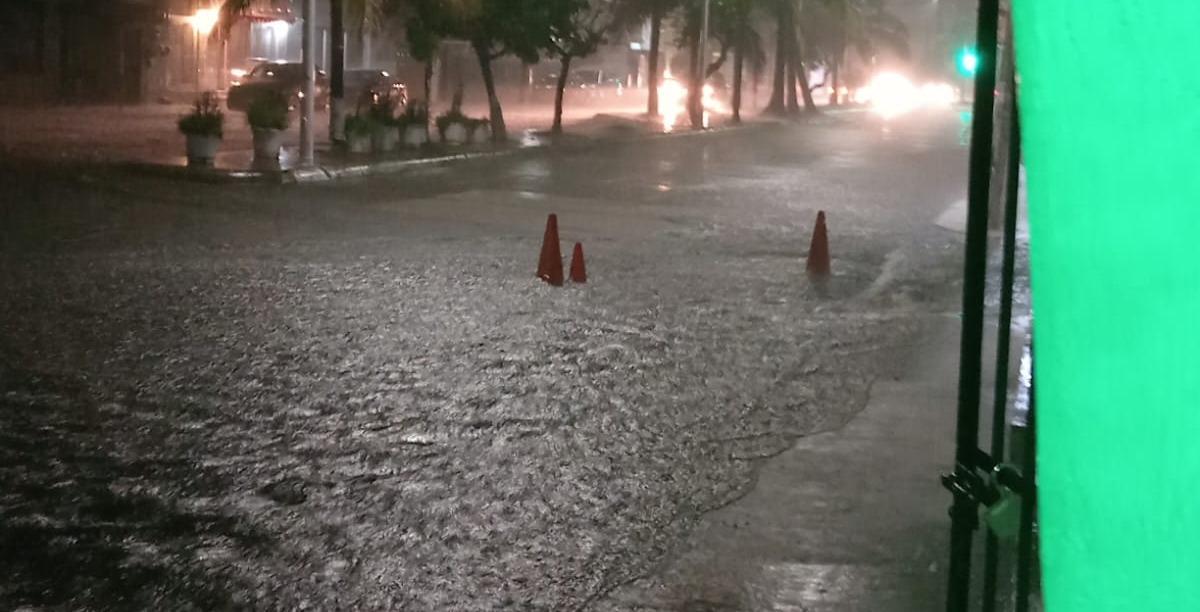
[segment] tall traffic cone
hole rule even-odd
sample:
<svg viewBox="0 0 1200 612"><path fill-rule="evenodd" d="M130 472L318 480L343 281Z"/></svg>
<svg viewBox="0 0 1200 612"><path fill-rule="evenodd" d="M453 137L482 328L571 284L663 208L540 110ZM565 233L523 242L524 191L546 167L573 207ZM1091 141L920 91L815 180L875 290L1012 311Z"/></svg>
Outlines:
<svg viewBox="0 0 1200 612"><path fill-rule="evenodd" d="M826 224L825 211L819 211L809 250L806 266L806 271L811 278L820 280L827 279L831 274L831 262Z"/></svg>
<svg viewBox="0 0 1200 612"><path fill-rule="evenodd" d="M586 269L583 250L581 243L577 242L574 246L570 269L570 280L574 283L586 283L587 279Z"/></svg>
<svg viewBox="0 0 1200 612"><path fill-rule="evenodd" d="M547 221L537 272L537 277L554 286L562 286L564 282L562 259L559 242L557 219L556 214L550 214Z"/></svg>

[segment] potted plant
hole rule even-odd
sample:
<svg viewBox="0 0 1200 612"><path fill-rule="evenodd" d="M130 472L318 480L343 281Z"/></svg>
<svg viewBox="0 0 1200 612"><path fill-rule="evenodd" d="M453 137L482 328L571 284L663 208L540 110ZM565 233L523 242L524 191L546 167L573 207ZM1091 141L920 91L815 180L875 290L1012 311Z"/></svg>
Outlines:
<svg viewBox="0 0 1200 612"><path fill-rule="evenodd" d="M285 131L289 123L289 102L281 93L274 91L267 91L258 96L250 105L247 111L247 120L253 131L255 158L262 160L273 160L278 159Z"/></svg>
<svg viewBox="0 0 1200 612"><path fill-rule="evenodd" d="M178 120L178 128L187 138L186 150L189 166L212 166L223 135L223 126L224 116L219 107L219 101L215 92L205 92L195 101L192 111Z"/></svg>
<svg viewBox="0 0 1200 612"><path fill-rule="evenodd" d="M443 143L454 145L460 145L466 143L469 135L466 127L468 119L460 110L453 108L445 113L437 117L435 121L438 132Z"/></svg>
<svg viewBox="0 0 1200 612"><path fill-rule="evenodd" d="M446 144L459 145L466 143L469 136L467 125L469 119L461 110L463 99L463 88L460 83L453 97L450 109L436 118L435 122L441 141Z"/></svg>
<svg viewBox="0 0 1200 612"><path fill-rule="evenodd" d="M483 143L487 142L491 139L490 120L483 118L468 118L466 122L466 127L468 134L468 141L472 143Z"/></svg>
<svg viewBox="0 0 1200 612"><path fill-rule="evenodd" d="M389 95L375 97L368 111L372 126L372 147L375 152L384 153L395 151L400 139L400 126L395 115L397 101Z"/></svg>
<svg viewBox="0 0 1200 612"><path fill-rule="evenodd" d="M364 114L353 114L346 117L344 124L344 130L347 148L350 153L370 153L372 145L371 138L373 129L372 120Z"/></svg>
<svg viewBox="0 0 1200 612"><path fill-rule="evenodd" d="M425 145L429 140L428 123L429 119L428 106L423 102L413 102L406 105L404 112L400 118L400 122L403 127L402 131L403 141L406 146L415 148Z"/></svg>

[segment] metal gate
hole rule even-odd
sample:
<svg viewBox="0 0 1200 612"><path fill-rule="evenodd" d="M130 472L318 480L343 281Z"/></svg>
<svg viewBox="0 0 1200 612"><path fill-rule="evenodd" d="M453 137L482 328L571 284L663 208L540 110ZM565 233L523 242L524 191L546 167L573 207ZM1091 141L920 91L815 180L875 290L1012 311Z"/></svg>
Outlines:
<svg viewBox="0 0 1200 612"><path fill-rule="evenodd" d="M1034 567L1034 530L1036 509L1034 404L1032 382L1023 448L1018 453L1006 452L1007 408L1020 163L1020 129L1017 111L1015 70L1009 70L1003 84L1011 88L1013 101L995 118L1000 0L980 0L977 24L978 67L975 76L970 156L955 464L954 471L942 477L943 484L952 494L950 559L946 611L963 612L976 608L986 612L997 611L1001 572L1000 555L1001 534L1016 539L1015 567L1002 568L1015 575L1010 585L1016 612L1029 611ZM994 181L1004 180L1003 232L994 391L989 449L981 449L979 437L987 267L989 201ZM982 587L979 596L971 597L973 550L981 510L994 519L986 528L982 564ZM1007 161L1002 172L993 172L993 138L998 126L1008 134ZM1003 516L1020 514L1013 534L1000 526Z"/></svg>

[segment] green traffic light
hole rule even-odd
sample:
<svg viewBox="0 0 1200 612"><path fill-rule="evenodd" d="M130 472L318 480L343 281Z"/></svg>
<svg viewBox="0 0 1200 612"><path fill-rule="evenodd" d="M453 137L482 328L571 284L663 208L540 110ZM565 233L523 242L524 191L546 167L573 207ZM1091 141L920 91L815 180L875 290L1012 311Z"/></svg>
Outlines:
<svg viewBox="0 0 1200 612"><path fill-rule="evenodd" d="M969 47L965 47L959 51L957 64L960 71L964 76L974 76L977 70L979 62L979 57L975 49Z"/></svg>

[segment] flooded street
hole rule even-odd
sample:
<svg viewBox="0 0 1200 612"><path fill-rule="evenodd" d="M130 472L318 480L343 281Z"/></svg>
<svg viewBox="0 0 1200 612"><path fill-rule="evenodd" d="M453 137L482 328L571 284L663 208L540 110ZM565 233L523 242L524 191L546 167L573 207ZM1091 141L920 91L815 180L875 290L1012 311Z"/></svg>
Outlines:
<svg viewBox="0 0 1200 612"><path fill-rule="evenodd" d="M862 408L873 381L890 375L929 314L956 312L962 236L935 223L964 192L966 161L955 113L903 117L890 125L860 113L562 152L553 148L314 187L181 183L109 172L0 166L6 200L0 221L0 481L0 608L515 610L582 610L616 587L654 570L706 512L747 494L762 464L806 436L842 426ZM587 255L589 283L556 289L533 278L548 213L557 213L564 252L580 241ZM827 212L834 278L823 287L808 281L804 260L818 209Z"/></svg>

